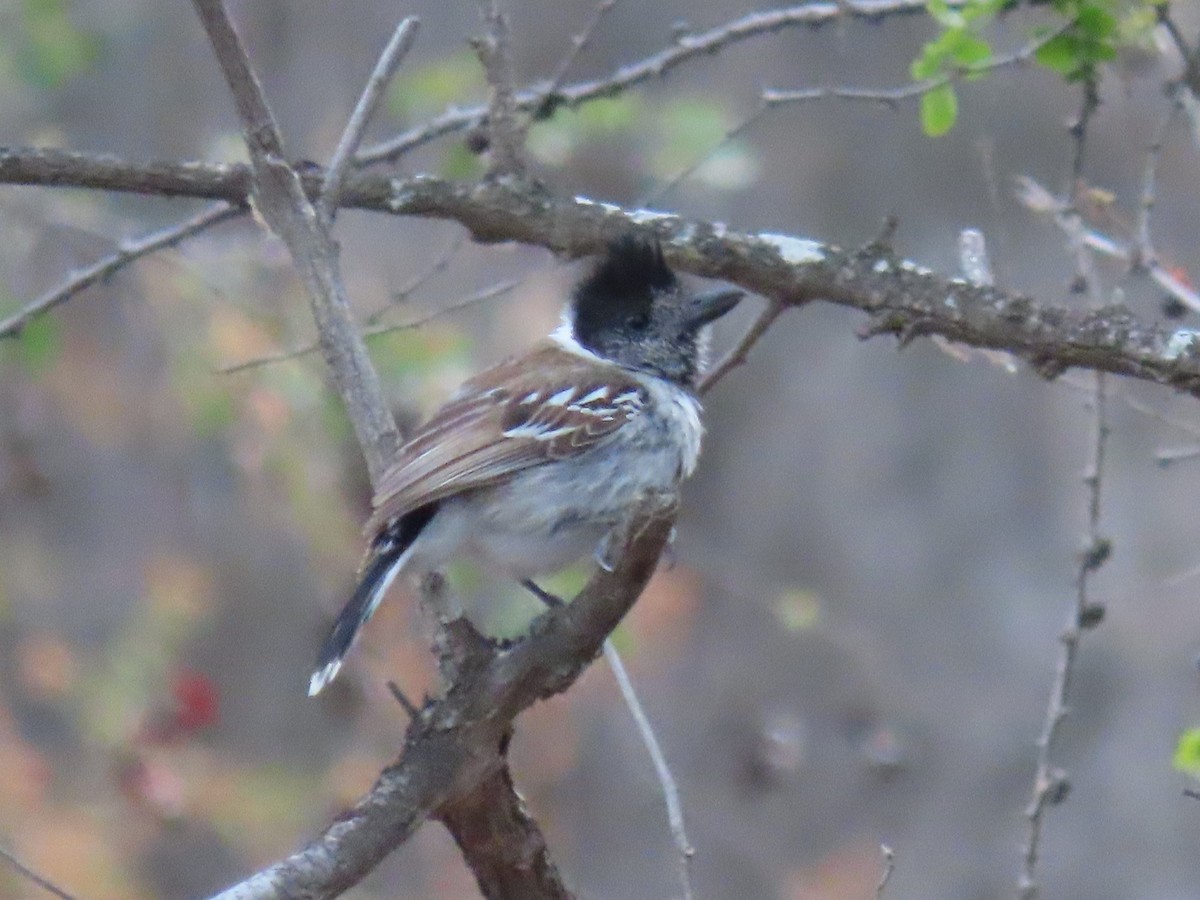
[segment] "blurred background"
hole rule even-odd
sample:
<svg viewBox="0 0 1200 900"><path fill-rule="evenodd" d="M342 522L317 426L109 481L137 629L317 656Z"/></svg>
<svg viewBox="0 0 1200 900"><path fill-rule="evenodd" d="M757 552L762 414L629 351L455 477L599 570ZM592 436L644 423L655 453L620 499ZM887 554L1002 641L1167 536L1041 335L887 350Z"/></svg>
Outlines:
<svg viewBox="0 0 1200 900"><path fill-rule="evenodd" d="M0 842L65 889L87 898L199 898L294 849L360 795L398 750L406 720L385 679L418 698L432 683L425 622L402 589L384 606L335 689L313 702L304 693L317 644L352 584L369 496L361 458L314 354L230 372L226 368L309 344L308 304L280 244L244 220L136 264L0 346ZM673 568L660 572L617 637L683 791L698 896L830 900L874 897L883 841L898 854L887 897L982 899L1012 896L1044 711L1072 595L1088 500L1081 478L1092 442L1086 373L1047 382L977 354L955 355L927 341L855 340L862 317L819 303L787 315L707 401L709 436L700 472L687 486ZM934 26L914 16L783 31L683 66L666 79L536 125L529 137L537 172L557 193L654 206L739 227L859 245L896 213L900 253L954 275L961 228L984 231L1001 285L1053 304L1078 304L1062 234L1012 197L1018 174L1063 191L1073 148L1066 129L1079 95L1048 69L1007 70L962 88L959 122L946 138L925 138L915 108L817 103L774 111L730 142L721 139L755 110L762 87L899 87ZM1194 399L1114 380L1102 521L1115 553L1093 584L1109 615L1085 640L1056 762L1071 771L1072 795L1049 813L1040 870L1046 898L1173 900L1200 896L1200 808L1170 760L1180 732L1200 721L1200 460L1160 465L1156 453L1192 446L1200 427ZM0 145L54 145L141 159L241 159L233 108L189 4L145 0L14 0L0 8ZM337 225L350 292L363 317L423 324L372 339L371 350L403 422L415 422L469 373L527 345L552 327L576 268L536 248L470 245L455 224L345 212ZM513 770L569 881L586 898L670 898L679 887L658 783L602 661L572 690L519 719ZM245 0L231 4L295 157L327 160L376 56L401 15L420 14L422 32L371 132L380 139L487 93L465 39L480 32L475 4ZM0 187L0 315L14 311L115 245L194 211L183 202ZM1084 169L1113 234L1135 220L1149 137L1165 111L1162 86L1177 64L1147 39L1107 68ZM621 0L607 15L567 79L595 78L667 46L681 28L711 28L757 5ZM348 897L470 898L478 893L447 833L430 824ZM1200 248L1197 146L1179 124L1164 147L1154 225L1157 250L1185 278ZM547 78L594 11L594 2L508 0L520 81ZM483 168L457 135L405 157L398 170L475 179ZM1160 293L1102 263L1103 281L1147 320L1163 318ZM488 627L518 631L531 608L492 584ZM1037 18L1008 18L989 34L998 49L1018 48ZM719 326L715 347L726 348L757 310L754 299ZM0 897L37 896L35 888L0 864ZM516 287L465 306L478 292L515 279ZM1176 4L1189 34L1199 25L1194 6Z"/></svg>

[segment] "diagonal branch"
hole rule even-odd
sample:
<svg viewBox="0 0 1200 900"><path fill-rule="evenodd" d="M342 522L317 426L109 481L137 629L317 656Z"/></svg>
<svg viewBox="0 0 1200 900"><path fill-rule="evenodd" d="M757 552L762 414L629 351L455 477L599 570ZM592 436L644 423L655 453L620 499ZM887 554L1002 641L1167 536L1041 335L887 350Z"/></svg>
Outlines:
<svg viewBox="0 0 1200 900"><path fill-rule="evenodd" d="M11 852L0 845L0 858L17 873L48 893L62 900L76 900L73 896L62 889L46 878L27 866Z"/></svg>
<svg viewBox="0 0 1200 900"><path fill-rule="evenodd" d="M599 652L605 639L633 604L653 572L674 522L674 498L649 497L623 530L615 545L622 548L612 573L600 568L571 604L547 610L534 621L529 633L512 644L468 657L446 695L427 704L409 725L401 757L384 771L372 789L354 807L305 848L222 893L217 900L246 900L330 898L358 882L391 851L405 842L423 821L466 797L504 766L500 749L513 718L536 701L566 690Z"/></svg>
<svg viewBox="0 0 1200 900"><path fill-rule="evenodd" d="M420 20L411 16L402 21L393 34L380 57L348 121L328 168L325 185L317 201L317 209L324 222L331 222L338 207L346 174L350 169L354 155L362 141L367 126L386 88L415 41Z"/></svg>
<svg viewBox="0 0 1200 900"><path fill-rule="evenodd" d="M549 856L544 837L515 788L507 765L503 765L480 783L475 791L444 806L438 816L451 833L471 868L484 895L489 900L507 900L511 898L544 898L548 900L573 900L571 894Z"/></svg>
<svg viewBox="0 0 1200 900"><path fill-rule="evenodd" d="M193 0L235 101L252 163L254 200L269 227L284 241L306 286L323 353L354 428L374 483L399 444L399 433L383 395L382 388L351 315L340 271L337 248L307 195L296 172L286 160L281 136L244 49L220 0Z"/></svg>
<svg viewBox="0 0 1200 900"><path fill-rule="evenodd" d="M86 289L109 278L133 262L156 251L173 246L221 222L237 217L247 210L244 204L221 202L182 222L132 241L121 242L115 252L69 277L65 282L33 301L16 313L0 321L0 338L17 336L35 319L69 300Z"/></svg>

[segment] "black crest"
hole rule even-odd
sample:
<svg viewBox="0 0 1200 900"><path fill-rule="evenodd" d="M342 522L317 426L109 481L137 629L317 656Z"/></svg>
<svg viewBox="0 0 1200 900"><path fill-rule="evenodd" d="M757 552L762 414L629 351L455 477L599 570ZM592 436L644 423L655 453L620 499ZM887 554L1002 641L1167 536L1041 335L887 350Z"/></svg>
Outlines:
<svg viewBox="0 0 1200 900"><path fill-rule="evenodd" d="M587 346L590 338L602 332L620 330L629 322L649 318L654 295L674 289L678 283L675 274L666 264L660 244L655 240L633 235L626 235L612 242L593 270L577 286L574 293L575 330L577 338Z"/></svg>

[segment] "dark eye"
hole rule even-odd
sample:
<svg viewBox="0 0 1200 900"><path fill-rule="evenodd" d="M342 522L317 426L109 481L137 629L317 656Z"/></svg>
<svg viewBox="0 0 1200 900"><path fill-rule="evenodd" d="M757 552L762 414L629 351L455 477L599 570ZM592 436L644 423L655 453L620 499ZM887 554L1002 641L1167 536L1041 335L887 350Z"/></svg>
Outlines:
<svg viewBox="0 0 1200 900"><path fill-rule="evenodd" d="M646 313L638 313L627 318L625 324L629 329L638 331L646 329L650 323L650 316Z"/></svg>

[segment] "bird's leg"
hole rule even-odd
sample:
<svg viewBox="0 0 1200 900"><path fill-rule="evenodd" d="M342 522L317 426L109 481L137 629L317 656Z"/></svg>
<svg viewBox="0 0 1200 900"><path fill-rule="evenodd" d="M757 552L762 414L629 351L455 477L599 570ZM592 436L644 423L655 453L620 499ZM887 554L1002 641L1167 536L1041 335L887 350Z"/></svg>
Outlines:
<svg viewBox="0 0 1200 900"><path fill-rule="evenodd" d="M553 608L560 607L565 605L563 600L558 596L543 589L530 579L525 579L521 581L521 585L529 591L539 600L548 607Z"/></svg>

